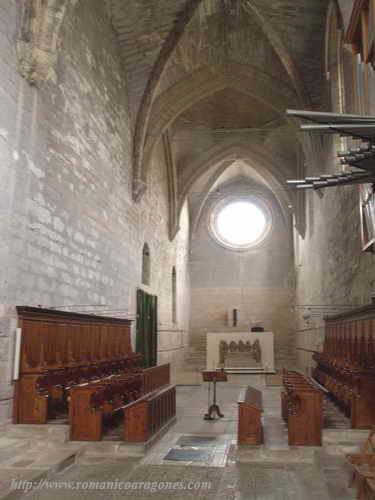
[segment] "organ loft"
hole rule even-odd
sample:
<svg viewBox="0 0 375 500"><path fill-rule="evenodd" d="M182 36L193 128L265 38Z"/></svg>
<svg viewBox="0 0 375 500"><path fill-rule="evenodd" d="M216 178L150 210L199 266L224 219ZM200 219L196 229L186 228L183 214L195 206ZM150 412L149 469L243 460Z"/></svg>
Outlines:
<svg viewBox="0 0 375 500"><path fill-rule="evenodd" d="M166 498L281 500L375 499L375 41L375 0L1 0L0 7L0 467L1 498L69 499L89 494L92 500Z"/></svg>

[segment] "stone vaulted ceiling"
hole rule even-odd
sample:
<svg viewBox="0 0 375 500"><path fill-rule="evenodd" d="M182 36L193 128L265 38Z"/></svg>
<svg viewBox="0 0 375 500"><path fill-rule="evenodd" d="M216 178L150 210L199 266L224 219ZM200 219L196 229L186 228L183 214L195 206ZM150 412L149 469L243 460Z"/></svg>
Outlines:
<svg viewBox="0 0 375 500"><path fill-rule="evenodd" d="M171 220L171 238L178 229L178 213L194 182L208 170L226 162L231 164L233 157L248 160L263 174L269 173L280 185L291 174L300 168L300 163L316 156L320 146L308 137L300 137L294 124L285 120L285 108L292 107L319 108L323 84L323 63L325 20L328 1L322 0L105 0L117 37L127 85L130 111L134 134L133 181L134 199L139 199L147 188L147 171L156 145L162 141L170 180ZM60 27L67 11L72 11L79 0L25 0L23 26L18 46L21 69L24 76L37 86L47 77L54 62Z"/></svg>
<svg viewBox="0 0 375 500"><path fill-rule="evenodd" d="M128 87L131 114L135 129L134 146L135 197L139 196L147 186L147 169L155 146L162 136L169 167L173 172L177 189L172 195L177 207L183 203L180 186L186 186L195 179L200 158L211 159L221 147L222 156L235 149L254 157L267 145L267 161L272 163L272 156L279 150L281 157L278 162L282 177L292 170L288 162L295 162L302 147L307 158L315 146L305 144L295 137L295 129L286 123L283 114L287 107L318 107L323 83L322 59L327 2L323 0L222 0L135 1L109 0L109 9L118 35Z"/></svg>

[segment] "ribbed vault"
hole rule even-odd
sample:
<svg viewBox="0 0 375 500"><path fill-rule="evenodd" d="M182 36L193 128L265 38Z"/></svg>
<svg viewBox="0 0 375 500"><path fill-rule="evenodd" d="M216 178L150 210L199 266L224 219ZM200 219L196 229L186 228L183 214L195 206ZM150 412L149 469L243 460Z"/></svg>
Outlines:
<svg viewBox="0 0 375 500"><path fill-rule="evenodd" d="M319 101L323 86L321 56L324 45L324 26L327 8L327 0L277 0L223 0L148 0L146 10L143 3L137 0L105 0L107 11L117 36L127 87L133 131L133 198L138 201L147 187L147 169L156 144L162 139L166 158L170 196L170 237L177 231L180 201L187 197L186 186L190 186L196 174L192 165L199 165L203 172L207 150L217 149L234 151L251 129L273 122L271 128L248 140L253 154L261 154L262 146L270 152L267 165L275 164L277 182L282 186L288 174L300 168L300 162L292 163L302 149L306 163L320 163L321 145L318 139L307 136L300 137L293 122L286 122L284 112L287 107L315 107ZM74 8L81 0L25 0L22 5L18 50L21 72L33 85L41 86L45 80L53 77L55 63L58 56L60 29L66 17L74 15ZM202 126L190 113L189 126L184 128L185 135L193 146L193 153L188 157L179 143L181 135L181 117L209 98L216 121L220 121L220 113L227 113L228 98L235 109L242 107L257 108L257 118L244 120L245 113L238 113L238 122L232 118L224 127L231 138L211 139L195 148L195 139ZM282 149L288 135L292 138L289 157L278 158L277 151ZM228 88L243 96L238 98L233 91L230 98L222 97ZM204 133L208 136L212 121L210 126L203 125ZM251 105L249 98L253 99L258 104ZM273 113L276 118L268 120Z"/></svg>

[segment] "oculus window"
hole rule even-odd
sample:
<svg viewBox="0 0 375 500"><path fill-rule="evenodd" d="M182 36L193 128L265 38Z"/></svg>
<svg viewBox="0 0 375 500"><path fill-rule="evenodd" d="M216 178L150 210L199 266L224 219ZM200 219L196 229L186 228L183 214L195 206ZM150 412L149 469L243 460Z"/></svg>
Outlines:
<svg viewBox="0 0 375 500"><path fill-rule="evenodd" d="M209 226L211 234L217 242L223 246L236 250L245 250L255 246L262 242L269 232L271 225L271 213L266 203L261 199L255 196L239 198L225 198L215 205L211 213Z"/></svg>

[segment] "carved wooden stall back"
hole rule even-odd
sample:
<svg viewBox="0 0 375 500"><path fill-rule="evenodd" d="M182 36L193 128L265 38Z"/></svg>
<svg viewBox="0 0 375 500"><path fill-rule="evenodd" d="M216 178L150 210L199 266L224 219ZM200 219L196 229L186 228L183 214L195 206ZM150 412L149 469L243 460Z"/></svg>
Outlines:
<svg viewBox="0 0 375 500"><path fill-rule="evenodd" d="M136 369L138 360L142 357L132 351L130 337L130 320L95 316L31 307L17 307L19 318L19 326L22 332L19 380L15 381L15 392L13 418L13 423L22 423L37 424L46 423L49 403L62 397L65 388L114 374Z"/></svg>
<svg viewBox="0 0 375 500"><path fill-rule="evenodd" d="M326 388L345 409L350 416L352 428L359 429L371 428L375 423L375 303L337 315L325 318L325 339L322 353L314 353L313 358L318 363L313 375L317 381Z"/></svg>
<svg viewBox="0 0 375 500"><path fill-rule="evenodd" d="M72 440L102 440L104 420L112 417L115 412L121 411L123 415L123 436L128 440L141 440L138 427L143 429L142 436L148 438L175 417L175 388L170 386L170 364L161 365L142 370L139 366L143 356L132 351L130 339L130 320L111 318L30 307L17 307L21 332L20 377L15 383L13 423L36 424L45 424L58 404L69 412L70 436Z"/></svg>

